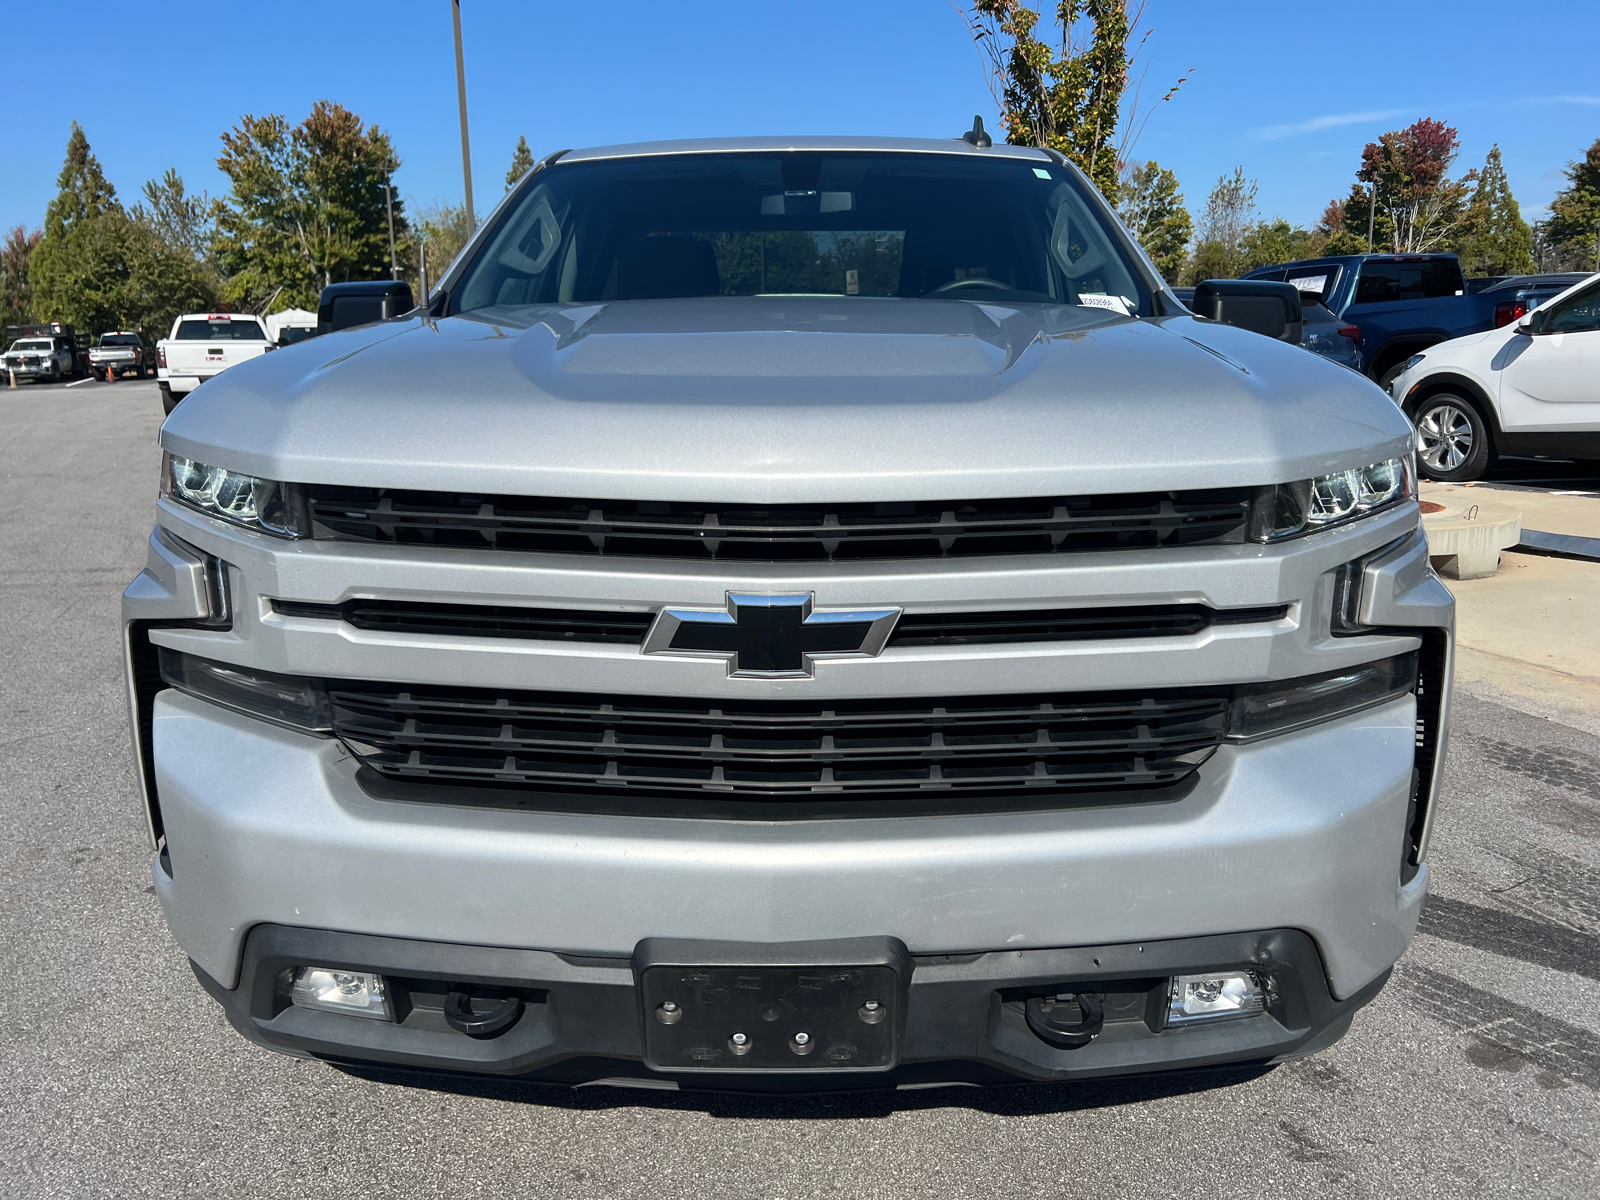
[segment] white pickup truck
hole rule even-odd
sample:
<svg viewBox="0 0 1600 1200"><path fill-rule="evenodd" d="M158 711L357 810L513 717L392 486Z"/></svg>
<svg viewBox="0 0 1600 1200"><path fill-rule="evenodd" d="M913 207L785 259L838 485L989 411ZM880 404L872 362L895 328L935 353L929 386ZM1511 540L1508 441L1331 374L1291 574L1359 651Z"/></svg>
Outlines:
<svg viewBox="0 0 1600 1200"><path fill-rule="evenodd" d="M234 365L259 356L274 348L261 322L253 315L202 313L179 316L175 321L170 336L157 343L157 373L165 412L169 413L193 388Z"/></svg>

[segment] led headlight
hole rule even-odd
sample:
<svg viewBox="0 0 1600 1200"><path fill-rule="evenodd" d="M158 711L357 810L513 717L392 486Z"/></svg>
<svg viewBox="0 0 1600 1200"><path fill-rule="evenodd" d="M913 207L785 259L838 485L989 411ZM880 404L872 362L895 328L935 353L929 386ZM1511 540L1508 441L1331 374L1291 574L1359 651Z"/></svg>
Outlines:
<svg viewBox="0 0 1600 1200"><path fill-rule="evenodd" d="M1358 519L1416 496L1416 476L1414 454L1404 457L1302 481L1265 488L1256 496L1251 525L1251 538L1257 541L1270 542L1310 533Z"/></svg>
<svg viewBox="0 0 1600 1200"><path fill-rule="evenodd" d="M206 465L168 453L164 457L161 494L208 515L242 526L278 536L296 538L303 535L302 508L298 489L280 482L262 479L220 467Z"/></svg>

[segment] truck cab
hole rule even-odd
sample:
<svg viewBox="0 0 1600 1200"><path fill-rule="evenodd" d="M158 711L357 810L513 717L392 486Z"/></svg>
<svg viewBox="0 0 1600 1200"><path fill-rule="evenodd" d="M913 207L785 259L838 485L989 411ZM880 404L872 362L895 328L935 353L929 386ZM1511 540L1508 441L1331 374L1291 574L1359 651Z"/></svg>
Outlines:
<svg viewBox="0 0 1600 1200"><path fill-rule="evenodd" d="M1368 376L1387 389L1408 357L1440 342L1493 327L1495 301L1480 294L1470 294L1457 256L1448 254L1370 255L1324 257L1263 267L1247 273L1243 278L1287 281L1307 293L1319 293L1325 306L1349 325L1358 329L1364 368Z"/></svg>

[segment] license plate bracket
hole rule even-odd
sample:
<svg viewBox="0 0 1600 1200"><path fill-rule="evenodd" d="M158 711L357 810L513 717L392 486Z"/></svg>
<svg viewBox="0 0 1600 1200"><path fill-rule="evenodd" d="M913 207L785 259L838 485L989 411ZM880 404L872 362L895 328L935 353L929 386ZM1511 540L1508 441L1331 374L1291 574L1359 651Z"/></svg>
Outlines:
<svg viewBox="0 0 1600 1200"><path fill-rule="evenodd" d="M639 971L646 1063L657 1070L810 1071L886 1070L897 1060L902 1000L901 974L892 965L811 965L651 966Z"/></svg>

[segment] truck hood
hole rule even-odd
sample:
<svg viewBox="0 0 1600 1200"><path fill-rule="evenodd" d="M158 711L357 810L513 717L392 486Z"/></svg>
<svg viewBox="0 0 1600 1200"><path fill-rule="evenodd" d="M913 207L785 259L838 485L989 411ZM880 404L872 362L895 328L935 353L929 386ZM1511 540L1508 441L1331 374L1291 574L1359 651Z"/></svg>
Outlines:
<svg viewBox="0 0 1600 1200"><path fill-rule="evenodd" d="M197 388L163 424L160 443L175 454L268 478L345 485L551 496L759 503L1003 497L1204 488L1285 482L1400 456L1413 446L1411 425L1376 385L1297 347L1186 316L1145 321L1094 308L935 299L715 298L491 310L434 321L411 318L329 335L240 364Z"/></svg>

